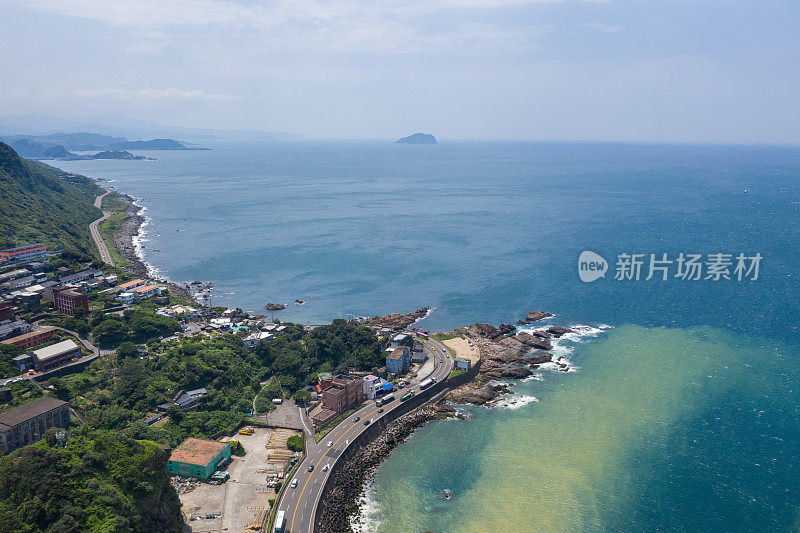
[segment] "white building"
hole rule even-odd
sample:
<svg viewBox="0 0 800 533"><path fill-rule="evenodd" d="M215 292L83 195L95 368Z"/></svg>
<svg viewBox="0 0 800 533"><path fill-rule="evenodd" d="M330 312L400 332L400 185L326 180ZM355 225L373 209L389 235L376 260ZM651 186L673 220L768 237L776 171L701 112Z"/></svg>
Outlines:
<svg viewBox="0 0 800 533"><path fill-rule="evenodd" d="M273 337L273 335L269 333L260 331L257 331L250 334L243 339L244 346L250 349L254 349L262 340L267 340Z"/></svg>
<svg viewBox="0 0 800 533"><path fill-rule="evenodd" d="M363 388L365 396L369 399L374 400L377 392L381 386L381 379L378 377L373 375L369 375L363 378Z"/></svg>
<svg viewBox="0 0 800 533"><path fill-rule="evenodd" d="M121 303L126 304L131 304L135 301L135 297L133 293L129 292L123 292L117 296L116 300Z"/></svg>

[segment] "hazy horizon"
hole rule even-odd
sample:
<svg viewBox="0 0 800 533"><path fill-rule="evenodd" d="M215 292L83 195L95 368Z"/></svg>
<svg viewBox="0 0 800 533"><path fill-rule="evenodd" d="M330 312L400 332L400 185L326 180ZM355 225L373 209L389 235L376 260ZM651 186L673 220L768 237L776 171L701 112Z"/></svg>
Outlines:
<svg viewBox="0 0 800 533"><path fill-rule="evenodd" d="M353 0L274 2L211 0L104 2L97 0L0 0L1 67L6 74L0 115L46 114L64 117L123 115L179 128L292 132L310 139L394 139L417 132L432 133L442 140L465 140L736 144L800 144L800 70L799 6L788 0L764 2L711 0L635 2L631 0L477 0L385 1L378 6Z"/></svg>

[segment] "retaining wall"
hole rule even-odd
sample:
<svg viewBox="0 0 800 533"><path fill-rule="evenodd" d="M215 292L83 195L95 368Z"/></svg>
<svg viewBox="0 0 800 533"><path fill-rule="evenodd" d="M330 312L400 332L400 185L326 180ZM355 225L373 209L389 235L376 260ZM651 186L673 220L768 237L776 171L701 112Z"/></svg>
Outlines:
<svg viewBox="0 0 800 533"><path fill-rule="evenodd" d="M478 361L470 370L449 380L443 379L423 391L419 392L412 398L402 403L386 413L356 436L337 458L331 469L321 492L320 503L327 497L333 485L332 481L336 478L338 472L348 460L352 458L360 449L368 444L382 433L388 425L398 418L423 405L441 393L465 384L473 380L478 373L482 361ZM318 512L319 504L314 510L314 530L318 529Z"/></svg>

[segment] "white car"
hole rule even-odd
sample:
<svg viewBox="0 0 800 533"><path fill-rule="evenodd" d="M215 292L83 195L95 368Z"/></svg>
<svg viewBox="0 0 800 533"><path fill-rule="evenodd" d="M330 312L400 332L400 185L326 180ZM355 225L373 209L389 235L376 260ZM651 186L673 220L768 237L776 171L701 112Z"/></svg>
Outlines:
<svg viewBox="0 0 800 533"><path fill-rule="evenodd" d="M295 488L296 488L298 484L298 480L296 478L292 480L290 484L290 488L294 489Z"/></svg>
<svg viewBox="0 0 800 533"><path fill-rule="evenodd" d="M329 469L329 465L327 464L325 465L324 466L322 470L324 471L322 472L324 472L328 470Z"/></svg>
<svg viewBox="0 0 800 533"><path fill-rule="evenodd" d="M333 443L333 441L328 441L327 443L327 447L331 447Z"/></svg>

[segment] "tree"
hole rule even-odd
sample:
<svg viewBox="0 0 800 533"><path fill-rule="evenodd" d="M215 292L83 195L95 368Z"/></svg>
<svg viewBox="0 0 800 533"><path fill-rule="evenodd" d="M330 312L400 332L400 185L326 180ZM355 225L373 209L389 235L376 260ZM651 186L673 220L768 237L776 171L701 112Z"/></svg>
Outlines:
<svg viewBox="0 0 800 533"><path fill-rule="evenodd" d="M118 358L134 357L138 355L138 349L137 345L130 341L126 341L119 345L116 351Z"/></svg>
<svg viewBox="0 0 800 533"><path fill-rule="evenodd" d="M293 451L303 451L303 437L299 435L293 435L287 439L287 448Z"/></svg>
<svg viewBox="0 0 800 533"><path fill-rule="evenodd" d="M128 335L128 329L126 325L119 320L109 319L105 319L97 326L92 331L94 337L101 346L108 347L119 344Z"/></svg>
<svg viewBox="0 0 800 533"><path fill-rule="evenodd" d="M311 399L311 394L309 390L301 389L294 393L293 397L294 401L301 404L307 402Z"/></svg>

